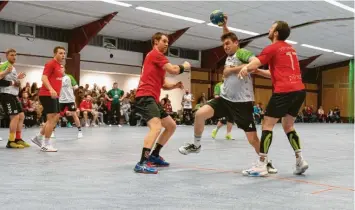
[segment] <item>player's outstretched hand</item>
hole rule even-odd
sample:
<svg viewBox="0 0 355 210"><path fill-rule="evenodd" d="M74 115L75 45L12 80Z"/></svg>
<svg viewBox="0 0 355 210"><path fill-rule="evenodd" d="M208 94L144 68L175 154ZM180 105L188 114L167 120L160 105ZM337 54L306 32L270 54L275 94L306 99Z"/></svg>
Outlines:
<svg viewBox="0 0 355 210"><path fill-rule="evenodd" d="M17 79L22 79L26 77L26 74L24 72L20 72L17 76Z"/></svg>

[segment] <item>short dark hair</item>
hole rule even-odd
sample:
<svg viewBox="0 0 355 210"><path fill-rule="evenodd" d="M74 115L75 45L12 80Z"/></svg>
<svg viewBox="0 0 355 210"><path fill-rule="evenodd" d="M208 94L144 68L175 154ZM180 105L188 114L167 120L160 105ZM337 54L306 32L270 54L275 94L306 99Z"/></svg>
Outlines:
<svg viewBox="0 0 355 210"><path fill-rule="evenodd" d="M287 22L283 21L275 21L275 22L277 25L275 29L275 33L277 31L279 35L278 36L278 40L282 40L283 41L287 39L289 37L291 29L290 28Z"/></svg>
<svg viewBox="0 0 355 210"><path fill-rule="evenodd" d="M153 45L154 47L154 42L155 40L160 41L160 40L162 37L163 36L169 37L168 36L168 35L164 33L160 32L155 33L152 37L151 40L152 47Z"/></svg>
<svg viewBox="0 0 355 210"><path fill-rule="evenodd" d="M235 33L231 32L227 32L229 33L226 33L221 36L221 40L222 42L227 39L231 39L233 42L239 41L238 38Z"/></svg>
<svg viewBox="0 0 355 210"><path fill-rule="evenodd" d="M8 55L11 53L16 53L16 50L12 48L10 48L6 50L5 54Z"/></svg>
<svg viewBox="0 0 355 210"><path fill-rule="evenodd" d="M65 51L65 48L61 46L56 46L53 51L54 54L57 54L58 50L61 49Z"/></svg>

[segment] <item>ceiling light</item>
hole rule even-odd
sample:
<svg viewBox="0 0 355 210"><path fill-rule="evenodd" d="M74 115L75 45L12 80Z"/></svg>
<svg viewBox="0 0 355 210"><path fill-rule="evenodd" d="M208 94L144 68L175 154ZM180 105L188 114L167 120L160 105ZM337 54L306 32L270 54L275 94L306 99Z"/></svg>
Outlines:
<svg viewBox="0 0 355 210"><path fill-rule="evenodd" d="M335 54L342 55L348 57L352 57L354 56L349 54L338 52L334 52Z"/></svg>
<svg viewBox="0 0 355 210"><path fill-rule="evenodd" d="M136 7L137 10L145 11L148 12L161 15L170 17L183 20L197 23L203 23L206 21L196 19L183 16L177 15L170 13L160 11L144 7Z"/></svg>
<svg viewBox="0 0 355 210"><path fill-rule="evenodd" d="M232 31L238 32L251 35L259 35L259 33L249 31L235 28L231 27L228 27L229 30ZM223 28L219 26L212 23L208 23L207 25L216 27L221 28Z"/></svg>
<svg viewBox="0 0 355 210"><path fill-rule="evenodd" d="M290 44L297 44L298 42L293 41L289 40L286 40L284 41Z"/></svg>
<svg viewBox="0 0 355 210"><path fill-rule="evenodd" d="M355 9L353 8L338 2L334 0L323 0L326 2L339 7L341 8L349 11L355 13Z"/></svg>
<svg viewBox="0 0 355 210"><path fill-rule="evenodd" d="M127 3L115 1L116 0L102 0L100 1L104 2L120 6L127 7L131 7L132 5Z"/></svg>
<svg viewBox="0 0 355 210"><path fill-rule="evenodd" d="M327 49L322 48L310 45L304 44L301 45L301 46L314 49L323 51L328 52L335 52L333 50Z"/></svg>

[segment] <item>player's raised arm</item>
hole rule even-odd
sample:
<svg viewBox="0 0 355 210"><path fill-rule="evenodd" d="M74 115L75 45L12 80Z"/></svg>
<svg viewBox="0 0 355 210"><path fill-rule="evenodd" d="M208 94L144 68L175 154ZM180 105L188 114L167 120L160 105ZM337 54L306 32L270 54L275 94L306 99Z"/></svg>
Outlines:
<svg viewBox="0 0 355 210"><path fill-rule="evenodd" d="M225 34L230 32L227 26L228 17L225 13L224 15L224 22L222 26L223 30L223 34Z"/></svg>

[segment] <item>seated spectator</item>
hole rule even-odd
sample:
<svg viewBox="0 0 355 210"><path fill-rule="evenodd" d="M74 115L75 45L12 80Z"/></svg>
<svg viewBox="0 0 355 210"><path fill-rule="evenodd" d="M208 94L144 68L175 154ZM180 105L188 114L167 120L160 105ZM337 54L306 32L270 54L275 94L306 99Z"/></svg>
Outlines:
<svg viewBox="0 0 355 210"><path fill-rule="evenodd" d="M80 103L80 106L81 116L83 116L85 121L85 126L88 127L89 127L90 123L89 124L89 119L92 119L92 126L97 126L95 122L96 122L97 118L97 114L95 112L92 107L92 100L90 95L85 95L85 96L84 100Z"/></svg>
<svg viewBox="0 0 355 210"><path fill-rule="evenodd" d="M97 102L98 106L98 112L101 113L99 112L103 113L103 118L105 123L107 124L108 122L108 113L107 100L106 102L104 97L100 97L99 101Z"/></svg>
<svg viewBox="0 0 355 210"><path fill-rule="evenodd" d="M173 114L172 105L171 107L171 102L168 98L168 101L167 99L163 107L167 114L172 115Z"/></svg>
<svg viewBox="0 0 355 210"><path fill-rule="evenodd" d="M337 123L341 123L340 109L336 106L334 110L333 109L334 119Z"/></svg>
<svg viewBox="0 0 355 210"><path fill-rule="evenodd" d="M129 98L128 99L127 97L123 99L122 102L121 111L123 115L125 118L126 124L129 124L129 116L131 111L131 107L130 103Z"/></svg>
<svg viewBox="0 0 355 210"><path fill-rule="evenodd" d="M326 120L326 116L324 111L322 107L323 106L320 106L317 113L318 121L321 122L325 122Z"/></svg>
<svg viewBox="0 0 355 210"><path fill-rule="evenodd" d="M327 120L326 121L330 123L332 123L336 120L335 119L334 113L332 109L330 109L327 115Z"/></svg>
<svg viewBox="0 0 355 210"><path fill-rule="evenodd" d="M29 98L29 96L28 92L23 92L22 95L21 102L23 109L23 111L25 115L24 123L26 127L30 127L34 126L37 122L37 114L35 110L35 108Z"/></svg>
<svg viewBox="0 0 355 210"><path fill-rule="evenodd" d="M36 95L37 97L39 90L38 86L36 82L35 81L32 85L30 91L31 89L31 94L30 98L33 100Z"/></svg>
<svg viewBox="0 0 355 210"><path fill-rule="evenodd" d="M309 122L310 121L310 117L308 113L309 113L308 105L307 107L306 105L302 111L303 121L304 122Z"/></svg>
<svg viewBox="0 0 355 210"><path fill-rule="evenodd" d="M94 100L93 105L93 110L94 110L96 115L98 116L97 119L99 120L99 124L101 125L105 124L104 121L104 116L103 112L100 112L99 109L99 102L98 100Z"/></svg>

